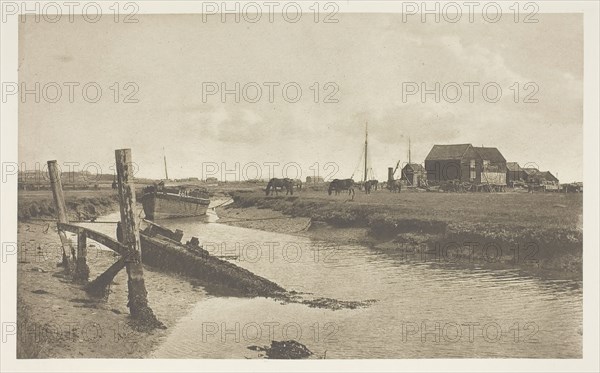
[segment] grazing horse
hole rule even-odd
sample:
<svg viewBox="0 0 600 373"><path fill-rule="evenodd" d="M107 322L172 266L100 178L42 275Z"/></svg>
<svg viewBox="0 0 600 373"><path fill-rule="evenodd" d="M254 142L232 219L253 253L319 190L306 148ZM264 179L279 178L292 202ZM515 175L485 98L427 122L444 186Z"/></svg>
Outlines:
<svg viewBox="0 0 600 373"><path fill-rule="evenodd" d="M392 180L387 183L387 187L391 192L396 193L401 191L401 184L399 180Z"/></svg>
<svg viewBox="0 0 600 373"><path fill-rule="evenodd" d="M366 194L370 194L373 187L374 187L374 182L373 184L371 180L367 181L363 184L364 186L364 190Z"/></svg>
<svg viewBox="0 0 600 373"><path fill-rule="evenodd" d="M288 178L280 179L276 178L272 178L267 185L266 190L266 195L272 194L274 190L276 195L278 195L278 191L279 187L283 192L284 187L286 191L286 195L293 195L293 181Z"/></svg>
<svg viewBox="0 0 600 373"><path fill-rule="evenodd" d="M354 181L351 179L335 179L330 182L330 184L328 190L328 194L331 195L333 190L337 196L341 191L343 191L348 190L349 196L350 194L353 201L355 193L354 188Z"/></svg>
<svg viewBox="0 0 600 373"><path fill-rule="evenodd" d="M293 186L299 190L302 190L302 186L303 184L301 180L299 179L294 179L293 182Z"/></svg>
<svg viewBox="0 0 600 373"><path fill-rule="evenodd" d="M378 181L376 180L369 180L364 183L364 189L366 194L370 194L371 192L371 190L377 190L378 185Z"/></svg>

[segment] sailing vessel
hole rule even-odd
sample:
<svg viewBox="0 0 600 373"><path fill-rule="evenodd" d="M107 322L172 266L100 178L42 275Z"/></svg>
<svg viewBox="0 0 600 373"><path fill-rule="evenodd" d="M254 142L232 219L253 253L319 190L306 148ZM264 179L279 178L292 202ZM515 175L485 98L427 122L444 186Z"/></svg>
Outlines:
<svg viewBox="0 0 600 373"><path fill-rule="evenodd" d="M373 168L369 166L368 140L368 123L365 123L365 140L362 153L360 158L359 163L351 177L354 178L354 175L358 172L362 173L361 180L357 183L360 185L364 185L367 181L376 182L376 177Z"/></svg>
<svg viewBox="0 0 600 373"><path fill-rule="evenodd" d="M201 216L206 214L210 201L207 190L199 187L179 185L175 186L166 186L163 180L160 183L145 187L143 190L141 199L146 219L152 220L159 219L188 217ZM168 182L168 177L166 155L164 155L165 177Z"/></svg>

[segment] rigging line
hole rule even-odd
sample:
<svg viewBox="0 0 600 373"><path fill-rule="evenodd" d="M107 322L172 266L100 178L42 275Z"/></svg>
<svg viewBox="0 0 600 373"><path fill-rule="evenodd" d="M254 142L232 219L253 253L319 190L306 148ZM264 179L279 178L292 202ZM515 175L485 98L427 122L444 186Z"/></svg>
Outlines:
<svg viewBox="0 0 600 373"><path fill-rule="evenodd" d="M364 147L363 146L361 154L359 158L358 163L353 172L351 178L352 179L356 173L356 172L361 170L361 166L363 158L364 151Z"/></svg>

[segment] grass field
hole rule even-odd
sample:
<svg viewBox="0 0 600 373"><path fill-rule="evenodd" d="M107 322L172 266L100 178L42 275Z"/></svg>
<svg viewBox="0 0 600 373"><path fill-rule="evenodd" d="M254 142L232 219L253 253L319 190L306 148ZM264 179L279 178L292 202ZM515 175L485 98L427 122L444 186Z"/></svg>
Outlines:
<svg viewBox="0 0 600 373"><path fill-rule="evenodd" d="M331 221L334 216L333 211L341 211L353 212L355 216L346 220L340 219L339 223L351 224L353 220L379 213L384 213L392 217L430 221L440 221L457 226L464 224L485 224L524 227L571 229L576 230L581 221L583 194L534 193L439 193L411 192L391 193L386 190L380 190L367 195L358 191L353 201L347 195L329 196L326 191L314 191L310 190L296 191L293 196L286 196L282 193L277 197L272 196L266 197L264 192L257 190L252 192L244 190L232 193L239 203L285 210L298 215L331 212L331 219L324 215L324 220Z"/></svg>
<svg viewBox="0 0 600 373"><path fill-rule="evenodd" d="M115 191L111 189L101 189L97 190L68 190L64 191L65 201L70 219L75 220L84 220L99 216L118 209L118 197ZM18 220L25 220L36 218L52 219L56 218L56 214L54 202L51 190L27 191L20 190L18 193Z"/></svg>
<svg viewBox="0 0 600 373"><path fill-rule="evenodd" d="M537 193L533 194L513 192L499 193L435 193L407 191L397 193L381 190L368 195L358 192L352 201L347 195L329 196L326 191L303 190L295 192L293 196L266 196L262 190L241 190L233 193L234 207L255 207L276 210L290 216L310 218L314 221L322 221L332 226L341 228L354 227L368 228L372 240L376 242L388 242L393 244L424 245L430 248L456 243L463 246L469 242L484 247L491 245L502 248L505 252L527 247L536 267L581 274L583 243L582 220L583 194Z"/></svg>

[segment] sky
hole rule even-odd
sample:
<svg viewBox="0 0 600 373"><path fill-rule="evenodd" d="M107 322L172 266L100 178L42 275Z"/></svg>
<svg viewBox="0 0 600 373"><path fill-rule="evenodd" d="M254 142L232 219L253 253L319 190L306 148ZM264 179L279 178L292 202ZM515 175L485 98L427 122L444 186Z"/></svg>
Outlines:
<svg viewBox="0 0 600 373"><path fill-rule="evenodd" d="M369 162L377 179L385 180L388 167L408 161L408 141L410 137L412 162L423 163L433 144L463 144L497 147L507 160L550 171L564 183L583 179L583 17L576 14L540 14L538 24L513 23L509 16L497 23L477 22L440 23L402 22L401 14L338 14L339 23L314 23L311 17L303 17L300 22L223 22L213 17L204 22L201 15L139 15L137 24L113 23L109 16L94 24L63 17L59 23L27 22L19 24L19 82L30 90L39 82L42 95L38 104L31 93L19 105L19 158L25 170L52 159L64 162L77 162L83 170L97 163L105 173L111 173L115 149L130 148L138 170L135 176L157 178L164 177L163 150L167 157L169 178L214 176L232 180L283 176L304 178L316 174L327 177L361 179L359 166L367 121L369 130ZM433 94L403 96L408 85L433 89L437 81L447 94L437 103ZM486 102L480 87L490 83L503 89L498 102ZM94 81L103 94L95 104L93 86L84 99L81 87ZM221 99L221 86L234 91L236 82L240 84L240 103L230 93ZM477 83L470 103L467 82ZM56 85L61 86L62 96L53 104ZM451 102L459 85L463 94L458 102ZM69 98L69 82L79 83L73 89L73 103ZM254 103L256 85L262 88L262 96ZM300 87L303 95L293 103L296 87ZM532 91L536 104L523 102ZM489 89L486 97L494 99L495 89ZM131 92L136 102L123 102ZM273 100L269 101L269 86L273 87ZM520 101L515 103L516 82ZM120 88L115 104L116 82ZM207 95L216 86L219 93ZM282 91L287 83L287 97Z"/></svg>

